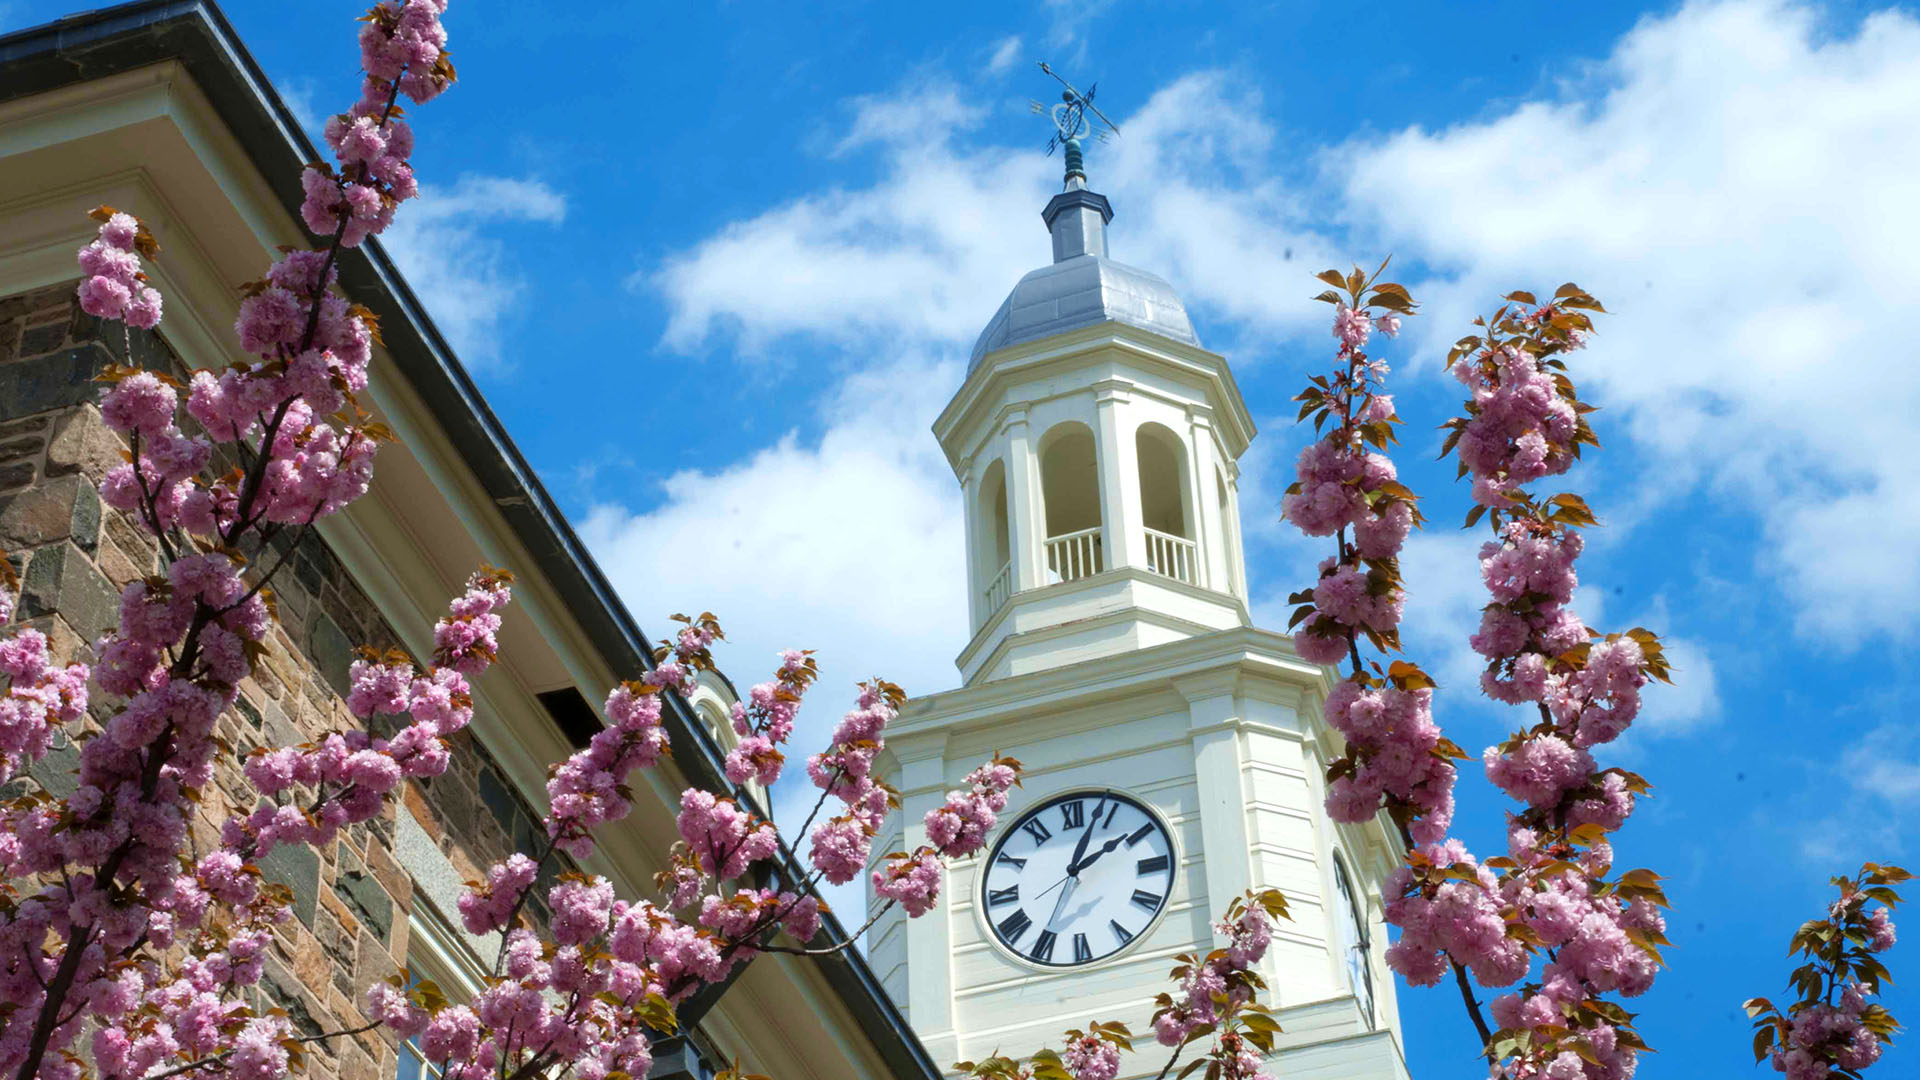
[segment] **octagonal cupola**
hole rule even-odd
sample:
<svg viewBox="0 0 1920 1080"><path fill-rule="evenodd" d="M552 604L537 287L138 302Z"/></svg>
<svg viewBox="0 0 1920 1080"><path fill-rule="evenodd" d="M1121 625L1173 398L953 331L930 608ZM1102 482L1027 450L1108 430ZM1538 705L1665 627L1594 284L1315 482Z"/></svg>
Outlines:
<svg viewBox="0 0 1920 1080"><path fill-rule="evenodd" d="M1051 240L1052 262L1021 277L973 346L965 382L934 426L965 493L973 639L957 661L969 683L1051 667L1225 628L1249 625L1237 501L1237 461L1254 430L1225 359L1202 348L1185 306L1168 281L1110 258L1107 231L1115 213L1107 197L1088 189L1072 155L1066 183L1041 214Z"/></svg>

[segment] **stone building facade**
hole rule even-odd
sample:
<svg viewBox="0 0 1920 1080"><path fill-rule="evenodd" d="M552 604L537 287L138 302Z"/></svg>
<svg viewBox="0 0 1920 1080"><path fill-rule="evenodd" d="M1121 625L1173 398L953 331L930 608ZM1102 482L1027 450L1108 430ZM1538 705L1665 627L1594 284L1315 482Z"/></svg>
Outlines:
<svg viewBox="0 0 1920 1080"><path fill-rule="evenodd" d="M358 1026L365 988L403 969L438 982L452 997L477 989L498 945L462 931L454 904L464 884L513 851L536 848L547 767L583 744L602 723L593 704L650 664L646 637L598 570L390 261L371 243L340 258L341 289L378 316L382 332L363 403L393 430L367 496L306 534L273 584L279 620L267 652L219 730L232 750L193 827L197 844L211 844L225 814L250 810L256 797L238 764L253 747L298 744L357 724L342 701L356 648L430 653L433 623L470 571L485 562L515 571L515 598L500 633L501 661L474 683L475 721L457 736L446 775L410 783L382 817L349 829L324 849L280 847L261 869L293 892L293 910L266 961L259 1005L284 1008L303 1034ZM22 578L18 620L44 630L60 660L82 658L115 620L121 587L160 569L156 547L100 500L95 486L126 449L96 409L96 374L113 363L186 374L244 359L231 332L242 282L257 277L281 245L307 243L298 215L301 163L319 157L211 0L141 0L0 37L0 485L0 546ZM682 1004L683 1037L659 1045L653 1076L695 1080L726 1059L783 1079L941 1075L857 953L821 958L761 955L724 987ZM623 897L649 896L674 840L679 791L691 784L757 801L761 793L731 788L721 768L732 689L717 676L667 709L673 757L635 783L636 808L578 869L608 877ZM165 319L153 333L98 322L77 309L75 251L94 230L86 211L104 202L140 215L164 249L149 271L167 298ZM305 1074L350 1080L422 1080L429 1072L385 1031L314 1044ZM67 740L18 783L71 792L78 750ZM351 62L351 11L343 9L341 56ZM824 933L846 935L831 917Z"/></svg>
<svg viewBox="0 0 1920 1080"><path fill-rule="evenodd" d="M101 387L92 378L112 363L164 371L184 380L190 374L158 334L102 323L78 309L76 280L0 300L0 546L21 577L18 621L46 633L59 663L94 660L89 644L114 626L120 591L130 582L162 571L156 546L127 514L102 506L96 486L127 448L92 403ZM283 926L265 963L259 1006L284 1008L303 1036L364 1025L358 1005L368 987L407 966L417 887L402 863L402 844L411 840L412 865L420 865L423 841L461 881L482 878L486 867L514 851L537 851L540 816L510 785L481 742L464 730L453 737L451 766L441 777L405 783L402 802L320 850L292 844L275 849L262 868L268 879L291 888L295 918ZM196 843L211 846L226 815L247 812L255 795L236 764L255 748L300 744L359 724L343 703L354 650L398 648L400 638L320 536L310 535L293 548L292 561L273 583L279 624L254 675L240 685L237 710L222 719L220 733L235 750L194 822ZM396 1072L398 1047L390 1032L378 1030L316 1045L309 1072L345 1080L376 1080ZM31 770L32 781L62 797L72 791L78 763L77 744L67 739Z"/></svg>

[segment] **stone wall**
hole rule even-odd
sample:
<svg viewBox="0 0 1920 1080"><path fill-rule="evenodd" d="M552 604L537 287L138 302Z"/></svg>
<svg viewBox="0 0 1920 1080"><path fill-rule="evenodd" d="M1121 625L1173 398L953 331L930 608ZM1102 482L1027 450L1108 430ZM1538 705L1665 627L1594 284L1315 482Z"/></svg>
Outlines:
<svg viewBox="0 0 1920 1080"><path fill-rule="evenodd" d="M183 374L185 370L160 336L99 322L80 311L71 282L0 300L0 547L23 577L18 619L46 632L58 660L92 659L89 644L113 626L121 587L160 569L157 549L124 515L102 506L95 485L126 448L92 404L102 387L91 378L110 363L131 364ZM410 912L426 900L394 855L400 813L408 813L460 879L482 878L485 866L517 849L530 850L538 837L538 821L469 732L456 736L450 770L441 778L407 785L402 801L381 818L350 829L325 849L282 847L262 864L267 876L292 888L297 918L285 924L267 961L260 1005L285 1008L303 1035L364 1024L356 1005L367 987L407 963ZM240 689L238 709L221 721L221 733L236 750L201 808L193 833L202 849L215 842L224 815L249 811L257 797L241 776L237 765L253 747L299 744L357 724L342 700L354 648L394 646L398 636L321 540L314 533L300 541L292 564L273 581L280 619L264 660ZM313 1046L306 1068L311 1075L367 1080L394 1076L397 1052L391 1037L379 1031ZM33 779L59 796L73 790L77 750L65 741L32 770ZM114 703L95 691L94 715L104 716Z"/></svg>

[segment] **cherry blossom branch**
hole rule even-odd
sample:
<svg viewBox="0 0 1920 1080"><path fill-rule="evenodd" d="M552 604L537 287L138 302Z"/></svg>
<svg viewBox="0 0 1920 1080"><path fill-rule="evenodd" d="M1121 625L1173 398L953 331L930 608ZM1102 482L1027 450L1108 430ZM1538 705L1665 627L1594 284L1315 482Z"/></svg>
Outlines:
<svg viewBox="0 0 1920 1080"><path fill-rule="evenodd" d="M158 1072L147 1074L142 1080L165 1080L221 1063L232 1057L236 1051L232 1049ZM361 1034L381 1026L381 1021L374 1021L358 1027L317 1034L289 1037L291 1041L302 1044L324 1042L330 1039Z"/></svg>

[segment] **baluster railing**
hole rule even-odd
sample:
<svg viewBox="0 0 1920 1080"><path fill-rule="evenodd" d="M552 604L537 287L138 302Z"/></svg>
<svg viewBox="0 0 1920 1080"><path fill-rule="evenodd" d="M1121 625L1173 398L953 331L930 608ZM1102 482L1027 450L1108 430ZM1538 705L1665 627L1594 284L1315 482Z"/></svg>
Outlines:
<svg viewBox="0 0 1920 1080"><path fill-rule="evenodd" d="M1145 528L1148 567L1151 571L1191 585L1199 585L1197 546L1194 540Z"/></svg>
<svg viewBox="0 0 1920 1080"><path fill-rule="evenodd" d="M1009 600L1011 581L1011 562L1001 567L985 591L986 611L990 614L999 610Z"/></svg>
<svg viewBox="0 0 1920 1080"><path fill-rule="evenodd" d="M1104 565L1100 526L1049 538L1045 544L1050 583L1070 582L1102 572Z"/></svg>

